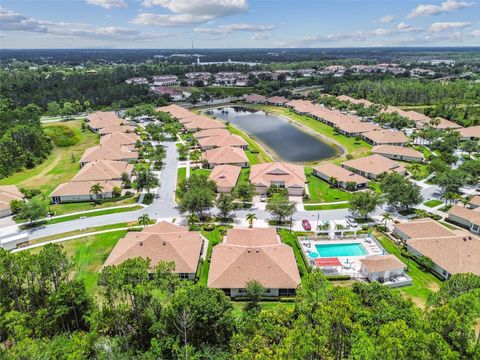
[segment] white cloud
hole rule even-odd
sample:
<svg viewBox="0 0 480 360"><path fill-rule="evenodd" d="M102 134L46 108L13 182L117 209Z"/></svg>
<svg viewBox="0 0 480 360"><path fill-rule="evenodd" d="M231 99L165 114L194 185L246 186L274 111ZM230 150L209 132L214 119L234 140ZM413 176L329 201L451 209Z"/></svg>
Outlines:
<svg viewBox="0 0 480 360"><path fill-rule="evenodd" d="M439 5L429 4L424 5L424 4L419 5L413 9L407 17L411 19L417 17L422 16L426 16L437 15L443 13L449 13L468 7L472 6L473 4L472 2L451 0L446 0L448 1L443 2Z"/></svg>
<svg viewBox="0 0 480 360"><path fill-rule="evenodd" d="M246 32L259 32L268 31L273 29L276 27L273 25L256 25L252 24L238 23L240 24L235 24L221 25L216 27L204 28L196 28L193 30L200 33L217 34L226 34L239 31Z"/></svg>
<svg viewBox="0 0 480 360"><path fill-rule="evenodd" d="M255 33L249 38L252 40L258 41L259 40L266 40L270 38L270 35L263 33Z"/></svg>
<svg viewBox="0 0 480 360"><path fill-rule="evenodd" d="M0 29L5 30L16 31L14 30L20 31L43 32L47 32L47 28L39 21L35 19L26 17L26 16L20 14L1 7L0 8Z"/></svg>
<svg viewBox="0 0 480 360"><path fill-rule="evenodd" d="M391 15L386 15L382 17L375 21L373 22L385 23L389 23L393 22L396 18L395 16Z"/></svg>
<svg viewBox="0 0 480 360"><path fill-rule="evenodd" d="M438 22L430 25L429 30L431 32L440 32L450 30L455 30L462 29L467 27L472 23L468 22Z"/></svg>
<svg viewBox="0 0 480 360"><path fill-rule="evenodd" d="M480 28L479 30L475 30L470 33L472 36L479 36L480 38Z"/></svg>
<svg viewBox="0 0 480 360"><path fill-rule="evenodd" d="M127 7L127 3L123 0L86 0L86 4L98 6L108 9L117 8L123 8Z"/></svg>
<svg viewBox="0 0 480 360"><path fill-rule="evenodd" d="M246 0L143 0L142 5L150 8L155 6L159 6L172 12L171 14L139 13L132 21L133 24L164 26L181 26L204 23L218 18L242 13L248 10L248 4Z"/></svg>
<svg viewBox="0 0 480 360"><path fill-rule="evenodd" d="M423 29L415 27L414 27L410 25L403 22L401 22L396 26L396 30L399 32L407 32L420 31Z"/></svg>

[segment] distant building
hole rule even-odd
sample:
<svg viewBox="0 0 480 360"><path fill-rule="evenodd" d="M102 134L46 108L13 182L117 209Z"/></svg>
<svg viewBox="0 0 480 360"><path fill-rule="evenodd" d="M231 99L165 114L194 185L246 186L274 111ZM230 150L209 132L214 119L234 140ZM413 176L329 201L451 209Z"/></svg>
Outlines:
<svg viewBox="0 0 480 360"><path fill-rule="evenodd" d="M124 81L128 84L132 84L139 85L148 84L148 79L144 77L133 77L135 78L130 78Z"/></svg>
<svg viewBox="0 0 480 360"><path fill-rule="evenodd" d="M191 95L190 94L186 92L182 92L173 88L164 86L153 87L152 90L153 92L159 95L168 95L172 100L173 101L180 101L189 97Z"/></svg>
<svg viewBox="0 0 480 360"><path fill-rule="evenodd" d="M174 75L161 75L159 76L153 76L153 85L156 86L167 86L176 85L178 80L178 77Z"/></svg>

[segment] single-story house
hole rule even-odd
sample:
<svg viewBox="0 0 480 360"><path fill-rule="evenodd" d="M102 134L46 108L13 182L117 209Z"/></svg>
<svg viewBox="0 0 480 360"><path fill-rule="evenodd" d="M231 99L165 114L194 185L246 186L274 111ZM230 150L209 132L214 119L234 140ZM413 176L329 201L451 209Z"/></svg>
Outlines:
<svg viewBox="0 0 480 360"><path fill-rule="evenodd" d="M256 191L258 193L263 194L267 193L269 187L274 186L287 189L289 195L296 196L301 196L304 194L306 179L303 167L299 165L296 165L283 162L276 162L272 163L257 164L252 166L249 178L250 182L255 185Z"/></svg>
<svg viewBox="0 0 480 360"><path fill-rule="evenodd" d="M95 181L72 181L64 183L58 185L50 195L51 202L55 203L81 202L88 201L92 201L111 198L113 197L113 189L116 187L121 188L121 181L117 180L97 180ZM91 192L92 186L97 184L102 185L102 191L98 194Z"/></svg>
<svg viewBox="0 0 480 360"><path fill-rule="evenodd" d="M108 112L104 112L98 111L99 112L94 112L87 115L87 125L92 131L97 132L101 129L107 127L120 126L126 124L126 121L118 117L116 113L112 111Z"/></svg>
<svg viewBox="0 0 480 360"><path fill-rule="evenodd" d="M16 185L0 185L0 218L8 216L12 214L10 206L11 201L16 200L21 200L25 197L19 190Z"/></svg>
<svg viewBox="0 0 480 360"><path fill-rule="evenodd" d="M174 118L179 119L192 115L192 113L188 110L178 105L174 104L170 104L171 105L156 108L156 111L163 112L165 112L169 114Z"/></svg>
<svg viewBox="0 0 480 360"><path fill-rule="evenodd" d="M392 278L405 276L405 272L408 267L395 256L390 254L385 255L375 255L360 259L361 267L361 273L371 282L375 281L382 283L386 282L393 287L395 286L395 282L390 281ZM402 282L402 286L411 284L411 279L407 282Z"/></svg>
<svg viewBox="0 0 480 360"><path fill-rule="evenodd" d="M217 191L220 193L230 193L235 186L238 180L241 171L240 167L232 165L219 165L214 167L214 168L210 174L208 179L214 181L217 187Z"/></svg>
<svg viewBox="0 0 480 360"><path fill-rule="evenodd" d="M231 133L227 130L223 128L217 128L215 129L201 130L193 134L193 137L198 140L205 138L216 136L225 136L230 134Z"/></svg>
<svg viewBox="0 0 480 360"><path fill-rule="evenodd" d="M227 296L233 297L244 296L246 284L250 281L256 280L262 284L265 289L264 296L283 296L294 295L300 283L300 277L292 247L281 242L274 228L256 229L229 229L223 242L215 246L212 251L211 262L207 286L211 288L222 289Z"/></svg>
<svg viewBox="0 0 480 360"><path fill-rule="evenodd" d="M341 96L337 96L337 99L341 101L348 102L355 105L362 105L365 107L369 107L374 105L374 103L364 99L356 99L346 95L339 95Z"/></svg>
<svg viewBox="0 0 480 360"><path fill-rule="evenodd" d="M463 127L462 126L446 119L439 117L437 117L436 120L438 120L439 123L434 125L433 127L437 129L444 130L450 129L455 130L461 129Z"/></svg>
<svg viewBox="0 0 480 360"><path fill-rule="evenodd" d="M225 128L225 124L219 121L213 119L207 118L203 119L189 122L183 124L184 127L187 132L196 132L201 130L216 129L221 129Z"/></svg>
<svg viewBox="0 0 480 360"><path fill-rule="evenodd" d="M123 238L118 241L105 262L103 266L118 265L128 259L139 257L146 259L150 259L150 263L152 270L157 266L159 262L174 262L175 266L174 273L178 274L181 279L187 279L194 280L198 269L203 251L204 243L204 239L199 232L190 231L186 228L163 221L154 225L145 227L142 232L130 232Z"/></svg>
<svg viewBox="0 0 480 360"><path fill-rule="evenodd" d="M476 126L468 127L459 129L460 136L461 140L476 140L480 139L480 124Z"/></svg>
<svg viewBox="0 0 480 360"><path fill-rule="evenodd" d="M471 231L475 233L480 233L480 208L476 207L477 208L468 208L458 205L453 205L448 212L448 219L452 222L467 228Z"/></svg>
<svg viewBox="0 0 480 360"><path fill-rule="evenodd" d="M382 129L378 129L380 130L375 130L363 133L362 132L362 136L365 140L367 142L373 145L394 145L403 146L408 144L409 140L405 134L401 131L393 131Z"/></svg>
<svg viewBox="0 0 480 360"><path fill-rule="evenodd" d="M96 160L88 163L81 168L77 174L73 177L72 181L78 182L79 181L88 181L111 180L121 180L123 173L127 173L130 177L134 167L133 165L123 161L99 160Z"/></svg>
<svg viewBox="0 0 480 360"><path fill-rule="evenodd" d="M133 132L127 133L118 132L115 132L105 135L100 138L100 144L107 146L111 146L115 147L124 146L135 145L140 138L137 134Z"/></svg>
<svg viewBox="0 0 480 360"><path fill-rule="evenodd" d="M119 125L115 126L110 126L104 127L98 130L98 133L102 136L104 136L108 134L117 133L135 133L135 127L131 125Z"/></svg>
<svg viewBox="0 0 480 360"><path fill-rule="evenodd" d="M337 130L337 131L350 137L357 136L375 131L381 129L377 125L367 122L363 122L352 116L348 115L340 114L344 117L349 117L345 121L341 121L333 125Z"/></svg>
<svg viewBox="0 0 480 360"><path fill-rule="evenodd" d="M272 96L274 97L267 98L266 101L267 104L281 106L289 102L289 100L284 97L280 96Z"/></svg>
<svg viewBox="0 0 480 360"><path fill-rule="evenodd" d="M393 234L397 237L404 241L414 238L439 237L451 236L453 232L438 222L434 220L429 218L419 219L397 224L394 227Z"/></svg>
<svg viewBox="0 0 480 360"><path fill-rule="evenodd" d="M252 93L253 94L246 95L244 99L246 103L263 103L266 101L266 97L261 95Z"/></svg>
<svg viewBox="0 0 480 360"><path fill-rule="evenodd" d="M394 160L398 160L410 162L423 162L424 158L423 153L412 148L400 146L392 145L378 145L373 147L372 152L374 154L378 154L383 156Z"/></svg>
<svg viewBox="0 0 480 360"><path fill-rule="evenodd" d="M153 87L152 90L153 92L159 95L165 95L169 96L172 101L180 101L184 99L184 98L188 98L191 94L186 92L179 91L173 88L165 86L156 86L158 87Z"/></svg>
<svg viewBox="0 0 480 360"><path fill-rule="evenodd" d="M244 150L240 148L236 147L222 147L209 150L202 153L202 161L206 161L211 169L219 165L234 165L242 167L248 167L248 158Z"/></svg>
<svg viewBox="0 0 480 360"><path fill-rule="evenodd" d="M350 191L354 190L363 189L367 188L369 180L366 178L348 170L342 167L332 163L321 164L323 165L314 166L313 169L312 174L330 183L332 178L337 180L337 186Z"/></svg>
<svg viewBox="0 0 480 360"><path fill-rule="evenodd" d="M341 164L342 167L358 174L369 179L375 179L381 175L386 173L390 173L395 172L401 174L407 174L404 166L396 162L381 155L375 154L373 155L347 161Z"/></svg>
<svg viewBox="0 0 480 360"><path fill-rule="evenodd" d="M240 136L229 133L225 135L206 137L208 138L203 138L198 140L199 145L202 150L207 150L219 147L237 147L241 148L245 150L248 148L248 143Z"/></svg>
<svg viewBox="0 0 480 360"><path fill-rule="evenodd" d="M468 204L470 209L474 209L480 207L480 195L475 195L470 199Z"/></svg>
<svg viewBox="0 0 480 360"><path fill-rule="evenodd" d="M124 161L128 162L138 160L138 152L132 149L128 146L119 146L117 147L106 145L101 144L96 146L86 149L80 161L81 168L82 167L89 162L100 160Z"/></svg>

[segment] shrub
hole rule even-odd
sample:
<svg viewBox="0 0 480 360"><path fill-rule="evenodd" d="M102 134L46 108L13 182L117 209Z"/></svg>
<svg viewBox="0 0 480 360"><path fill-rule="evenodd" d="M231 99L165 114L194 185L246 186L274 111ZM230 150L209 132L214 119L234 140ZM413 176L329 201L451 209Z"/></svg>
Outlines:
<svg viewBox="0 0 480 360"><path fill-rule="evenodd" d="M114 197L119 197L121 195L121 191L122 191L120 187L116 186L114 186L112 190L112 193Z"/></svg>

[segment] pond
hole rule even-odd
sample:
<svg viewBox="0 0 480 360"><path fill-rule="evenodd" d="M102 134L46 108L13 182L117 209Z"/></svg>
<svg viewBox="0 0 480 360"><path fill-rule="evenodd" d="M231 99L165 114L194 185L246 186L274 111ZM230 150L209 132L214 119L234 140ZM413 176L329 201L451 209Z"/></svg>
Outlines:
<svg viewBox="0 0 480 360"><path fill-rule="evenodd" d="M245 107L222 107L224 108L209 109L204 111L207 115L213 116L219 120L226 121L245 132L249 135L254 137L256 141L263 145L279 160L291 162L314 162L334 157L340 153L340 149L333 144L328 143L319 137L313 135L302 130L283 117L262 111L244 108Z"/></svg>

